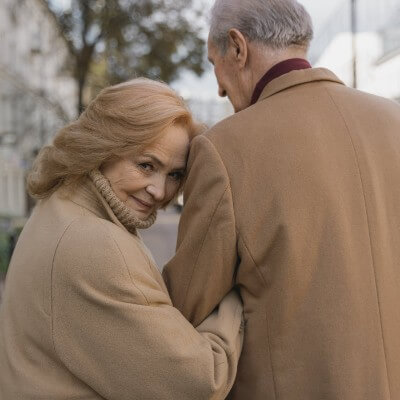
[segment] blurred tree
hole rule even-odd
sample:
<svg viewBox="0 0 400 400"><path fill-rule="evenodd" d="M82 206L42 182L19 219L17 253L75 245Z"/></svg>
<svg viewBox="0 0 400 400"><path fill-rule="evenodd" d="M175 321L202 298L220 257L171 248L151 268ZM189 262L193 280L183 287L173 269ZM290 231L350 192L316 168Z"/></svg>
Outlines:
<svg viewBox="0 0 400 400"><path fill-rule="evenodd" d="M55 6L55 0L46 0L53 11L68 42L73 56L73 67L79 90L78 109L79 114L84 109L84 91L89 81L97 86L116 83L137 76L145 76L155 79L160 79L168 83L174 80L181 69L189 69L199 75L203 72L203 62L204 40L199 37L200 28L198 22L202 11L194 8L193 0L71 0L71 7L66 10L61 10Z"/></svg>

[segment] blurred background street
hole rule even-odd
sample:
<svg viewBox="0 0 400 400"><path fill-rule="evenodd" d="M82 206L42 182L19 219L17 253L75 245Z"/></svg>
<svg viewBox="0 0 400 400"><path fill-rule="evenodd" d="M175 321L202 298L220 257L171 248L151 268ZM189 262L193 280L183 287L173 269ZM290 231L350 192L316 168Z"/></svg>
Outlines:
<svg viewBox="0 0 400 400"><path fill-rule="evenodd" d="M50 142L60 128L77 117L90 101L103 87L138 76L160 79L172 85L184 98L199 121L211 126L232 113L232 108L227 100L218 98L216 81L206 55L207 15L214 0L0 0L0 131L0 297L11 254L20 232L34 205L25 188L26 175L40 149ZM400 101L400 0L333 0L326 2L319 0L300 0L309 11L314 21L315 33L309 54L312 66L329 68L348 85L358 89ZM161 213L156 224L142 235L160 268L173 255L179 214L175 207Z"/></svg>
<svg viewBox="0 0 400 400"><path fill-rule="evenodd" d="M175 207L170 207L166 210L159 210L156 223L148 229L139 231L144 242L152 254L160 270L162 270L164 266L174 254L175 250L177 235L177 230L180 214Z"/></svg>

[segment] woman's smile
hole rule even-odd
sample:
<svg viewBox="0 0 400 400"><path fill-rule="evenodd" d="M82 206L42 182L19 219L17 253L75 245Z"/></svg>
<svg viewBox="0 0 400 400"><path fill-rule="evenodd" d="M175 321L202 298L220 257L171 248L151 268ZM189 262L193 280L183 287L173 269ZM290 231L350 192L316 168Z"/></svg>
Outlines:
<svg viewBox="0 0 400 400"><path fill-rule="evenodd" d="M136 197L132 195L130 196L138 205L143 207L143 211L148 211L152 208L153 208L155 204L154 203L150 203Z"/></svg>

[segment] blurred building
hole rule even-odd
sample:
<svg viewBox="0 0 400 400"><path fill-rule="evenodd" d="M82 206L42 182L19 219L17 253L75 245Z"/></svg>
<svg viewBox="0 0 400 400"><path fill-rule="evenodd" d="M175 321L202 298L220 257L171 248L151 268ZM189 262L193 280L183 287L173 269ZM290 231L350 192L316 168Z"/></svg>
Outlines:
<svg viewBox="0 0 400 400"><path fill-rule="evenodd" d="M357 0L357 16L356 20L357 30L356 36L357 84L358 89L400 101L400 0ZM316 32L316 37L310 50L310 57L314 66L327 67L337 74L347 85L351 86L353 82L353 58L351 24L351 0L343 0L337 10L326 22L320 32Z"/></svg>
<svg viewBox="0 0 400 400"><path fill-rule="evenodd" d="M68 45L59 28L55 18L44 0L0 0L0 170L0 216L23 216L26 211L26 196L24 188L24 181L26 170L37 152L55 133L61 126L74 117L76 108L77 88L70 71L70 55Z"/></svg>
<svg viewBox="0 0 400 400"><path fill-rule="evenodd" d="M227 99L209 98L190 98L186 100L194 116L197 121L204 124L208 127L212 127L214 125L218 122L224 119L233 114L233 109L231 105Z"/></svg>

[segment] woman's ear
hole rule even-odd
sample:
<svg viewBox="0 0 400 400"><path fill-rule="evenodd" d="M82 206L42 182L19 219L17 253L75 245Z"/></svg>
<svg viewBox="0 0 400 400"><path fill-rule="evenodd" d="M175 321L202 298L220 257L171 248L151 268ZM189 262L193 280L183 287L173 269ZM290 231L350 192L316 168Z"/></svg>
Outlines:
<svg viewBox="0 0 400 400"><path fill-rule="evenodd" d="M243 68L246 64L248 56L248 45L245 37L239 30L235 29L231 29L228 33L229 41L229 47L233 60L237 63L240 68Z"/></svg>

